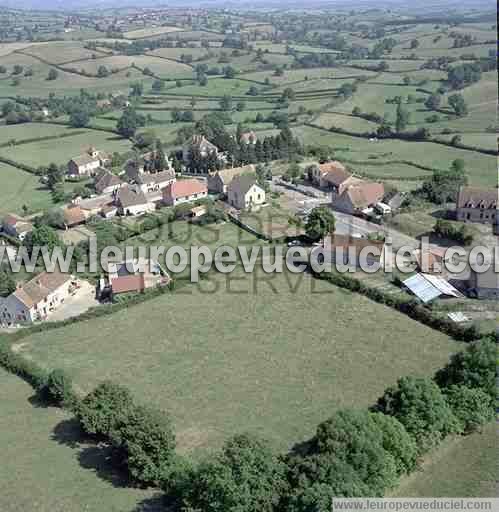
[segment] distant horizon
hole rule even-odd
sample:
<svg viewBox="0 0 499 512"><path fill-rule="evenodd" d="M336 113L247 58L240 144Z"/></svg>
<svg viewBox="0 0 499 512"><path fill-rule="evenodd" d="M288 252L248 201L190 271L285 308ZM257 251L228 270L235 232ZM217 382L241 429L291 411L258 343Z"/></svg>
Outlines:
<svg viewBox="0 0 499 512"><path fill-rule="evenodd" d="M156 0L24 0L0 0L0 8L20 10L56 10L62 12L70 12L76 10L85 10L99 7L106 9L149 8L207 7L216 8L248 8L248 4L238 0ZM406 0L361 0L354 2L346 0L313 0L304 7L302 2L294 0L256 0L251 4L251 8L282 8L287 6L294 9L301 9L326 8L334 6L350 9L378 8L382 9L407 7L409 12L413 12L422 8L427 7L433 10L438 10L446 6L454 6L464 10L473 9L487 9L492 8L492 0L469 0L464 4L455 0L419 0L416 5Z"/></svg>

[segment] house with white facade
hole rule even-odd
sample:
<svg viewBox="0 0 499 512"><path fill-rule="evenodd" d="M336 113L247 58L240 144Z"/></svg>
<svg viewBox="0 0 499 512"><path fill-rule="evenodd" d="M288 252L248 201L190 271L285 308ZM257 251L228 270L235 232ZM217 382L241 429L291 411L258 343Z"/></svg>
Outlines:
<svg viewBox="0 0 499 512"><path fill-rule="evenodd" d="M107 164L110 160L109 156L105 153L94 148L90 147L84 154L74 157L68 162L67 169L68 178L78 179L77 178L89 176L93 176L97 173L99 168Z"/></svg>
<svg viewBox="0 0 499 512"><path fill-rule="evenodd" d="M163 191L163 203L169 206L174 206L178 204L193 201L207 197L208 191L206 182L195 179L187 179L185 180L178 180L168 185Z"/></svg>
<svg viewBox="0 0 499 512"><path fill-rule="evenodd" d="M59 272L43 272L31 280L21 285L11 294L5 298L0 298L0 324L9 326L17 324L30 323L46 319L72 294L76 287L76 284L72 275Z"/></svg>
<svg viewBox="0 0 499 512"><path fill-rule="evenodd" d="M154 202L150 201L142 191L136 186L128 185L121 188L116 192L115 199L115 204L117 208L117 214L124 216L132 215L134 216L152 212L156 209Z"/></svg>
<svg viewBox="0 0 499 512"><path fill-rule="evenodd" d="M230 205L238 209L249 209L264 204L266 198L264 189L259 186L255 177L248 175L241 175L235 177L230 183L227 188L228 202Z"/></svg>

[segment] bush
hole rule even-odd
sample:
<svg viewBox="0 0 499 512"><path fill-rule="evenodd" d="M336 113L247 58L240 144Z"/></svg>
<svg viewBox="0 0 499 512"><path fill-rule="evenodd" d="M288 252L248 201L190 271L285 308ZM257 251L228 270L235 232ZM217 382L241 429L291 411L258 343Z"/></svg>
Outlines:
<svg viewBox="0 0 499 512"><path fill-rule="evenodd" d="M383 445L384 437L383 433L374 419L372 414L367 411L343 410L338 412L328 420L318 425L315 442L318 453L328 453L338 459L352 466L359 478L368 488L371 495L378 496L383 495L384 491L395 484L397 476L395 459L391 453L385 449Z"/></svg>
<svg viewBox="0 0 499 512"><path fill-rule="evenodd" d="M283 499L283 505L281 509L287 512L331 512L331 499L338 496L351 497L371 496L371 490L361 479L353 467L345 462L328 454L315 454L304 456L294 456L288 460L288 475L289 489Z"/></svg>
<svg viewBox="0 0 499 512"><path fill-rule="evenodd" d="M157 485L164 481L168 480L172 467L172 461L174 460L175 438L170 417L161 411L145 406L126 406L126 414L120 416L120 422L111 426L110 439L115 447L123 450L131 477L140 482Z"/></svg>
<svg viewBox="0 0 499 512"><path fill-rule="evenodd" d="M436 382L442 387L449 387L453 385L463 385L473 389L480 389L489 395L493 401L495 399L497 390L496 385L496 375L497 343L491 338L485 338L469 345L466 350L453 355L449 363L436 373Z"/></svg>
<svg viewBox="0 0 499 512"><path fill-rule="evenodd" d="M473 389L460 385L454 385L444 390L445 395L452 411L460 423L460 430L467 434L478 430L481 426L494 419L495 414L492 400L490 396L480 389Z"/></svg>
<svg viewBox="0 0 499 512"><path fill-rule="evenodd" d="M124 424L124 420L128 415L133 406L133 401L130 391L125 387L106 381L101 384L80 402L77 412L77 416L80 421L85 432L95 435L104 436L109 436L112 432L116 432L119 426Z"/></svg>
<svg viewBox="0 0 499 512"><path fill-rule="evenodd" d="M405 377L399 379L396 386L388 388L376 404L375 410L394 417L399 420L406 429L414 438L418 446L419 453L423 453L438 443L448 434L459 431L458 421L453 414L440 389L432 380L427 378Z"/></svg>
<svg viewBox="0 0 499 512"><path fill-rule="evenodd" d="M73 393L72 380L70 376L63 370L59 369L54 369L48 376L46 389L49 399L54 401L57 404L70 407L75 397Z"/></svg>
<svg viewBox="0 0 499 512"><path fill-rule="evenodd" d="M392 455L395 461L397 474L399 476L405 473L410 473L416 468L417 458L417 446L412 436L407 431L403 425L394 417L379 413L373 413L372 418L382 433L382 440L383 448Z"/></svg>
<svg viewBox="0 0 499 512"><path fill-rule="evenodd" d="M225 443L222 453L202 463L192 475L192 480L187 487L184 503L189 510L201 510L205 512L234 511L263 512L273 512L278 503L285 487L285 465L273 452L267 442L248 434L242 434L234 437Z"/></svg>
<svg viewBox="0 0 499 512"><path fill-rule="evenodd" d="M0 366L4 367L6 370L20 377L32 385L35 390L40 391L46 387L48 379L48 372L44 369L40 367L35 363L29 360L27 360L19 354L12 352L8 345L0 340Z"/></svg>

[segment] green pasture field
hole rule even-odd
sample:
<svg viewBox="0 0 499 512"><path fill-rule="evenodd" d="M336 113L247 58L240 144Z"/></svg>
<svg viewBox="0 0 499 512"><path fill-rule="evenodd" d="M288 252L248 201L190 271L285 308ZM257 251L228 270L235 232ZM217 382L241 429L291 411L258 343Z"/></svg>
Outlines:
<svg viewBox="0 0 499 512"><path fill-rule="evenodd" d="M154 492L126 486L127 482L113 468L109 460L110 451L81 440L81 433L68 414L58 408L46 407L38 404L32 388L20 378L9 374L0 368L0 384L2 391L0 398L0 432L0 449L2 453L2 463L0 467L0 478L2 485L0 496L0 509L4 512L36 510L40 512L99 512L103 510L118 512L132 512L141 503L152 498Z"/></svg>
<svg viewBox="0 0 499 512"><path fill-rule="evenodd" d="M174 31L169 33L168 36L171 39L186 41L197 41L197 42L205 40L206 41L223 41L226 37L224 34L199 30L185 31Z"/></svg>
<svg viewBox="0 0 499 512"><path fill-rule="evenodd" d="M37 176L26 172L6 164L0 162L0 216L10 212L21 214L23 205L27 205L31 211L38 211L46 209L52 206L52 199L49 191L41 185Z"/></svg>
<svg viewBox="0 0 499 512"><path fill-rule="evenodd" d="M306 275L277 274L269 276L260 272L248 276L237 272L226 276L211 274L199 287L191 285L107 317L33 335L21 341L20 352L45 366L64 368L74 376L77 385L87 392L106 377L129 386L138 400L163 407L173 415L180 452L198 452L219 446L223 440L237 432L250 431L266 436L277 448L284 449L311 436L317 425L340 407L364 407L373 403L386 387L403 375L430 375L447 361L450 354L460 349L460 344L390 309Z"/></svg>
<svg viewBox="0 0 499 512"><path fill-rule="evenodd" d="M58 64L65 63L71 61L89 59L95 54L96 56L103 55L99 52L92 51L84 48L82 42L63 41L65 42L53 42L26 47L21 52L38 57L49 63Z"/></svg>
<svg viewBox="0 0 499 512"><path fill-rule="evenodd" d="M462 144L473 146L485 149L493 150L497 151L498 145L497 139L497 135L493 133L464 133L460 135ZM450 141L454 135L447 135L442 137Z"/></svg>
<svg viewBox="0 0 499 512"><path fill-rule="evenodd" d="M134 56L130 59L135 65L142 69L147 67L156 75L164 79L168 79L170 80L182 78L194 78L193 69L187 65L173 61L150 56Z"/></svg>
<svg viewBox="0 0 499 512"><path fill-rule="evenodd" d="M162 26L160 27L155 27L139 29L130 31L123 34L125 38L130 39L137 39L151 37L156 36L167 33L182 31L183 29L178 27L172 26Z"/></svg>
<svg viewBox="0 0 499 512"><path fill-rule="evenodd" d="M34 47L34 45L39 45L45 43L36 43L34 44L30 42L16 42L14 43L0 43L0 57L3 57L12 53L17 50L21 50L28 47Z"/></svg>
<svg viewBox="0 0 499 512"><path fill-rule="evenodd" d="M112 56L94 59L83 60L78 62L67 64L66 68L74 68L80 71L83 71L90 74L97 74L98 68L101 66L105 66L110 71L113 69L121 69L130 67L134 61L134 57L119 55L114 55Z"/></svg>
<svg viewBox="0 0 499 512"><path fill-rule="evenodd" d="M418 87L409 85L407 86L399 84L388 85L379 83L369 82L359 85L357 92L351 98L335 107L335 110L344 113L351 113L355 107L359 107L363 113L376 113L381 116L387 116L388 120L393 123L395 122L397 106L395 103L387 103L387 100L391 100L397 96L402 96L405 100L409 94L416 99L421 97L425 99L429 96L418 91ZM404 106L411 114L410 122L414 122L419 117L423 120L425 116L429 115L433 112L428 112L424 105L419 103L404 104Z"/></svg>
<svg viewBox="0 0 499 512"><path fill-rule="evenodd" d="M493 44L476 44L471 46L460 48L418 48L414 50L407 49L403 50L398 47L395 48L392 53L394 57L408 56L414 53L419 57L427 59L442 56L456 57L458 58L466 54L473 54L479 57L487 57L489 54L489 50L494 50L495 49Z"/></svg>
<svg viewBox="0 0 499 512"><path fill-rule="evenodd" d="M0 96L6 97L19 95L37 97L47 97L51 92L60 95L78 95L81 88L93 93L102 92L106 93L118 90L128 90L131 83L141 80L146 88L151 86L153 79L145 76L139 71L131 69L110 75L104 78L87 77L72 73L59 70L57 80L47 80L48 73L51 67L32 58L19 54L12 54L0 59L0 65L6 65L10 74L14 64L20 64L27 68L33 69L33 77L20 77L20 84L16 86L12 83L12 78L8 76L0 79ZM80 63L72 65L77 68Z"/></svg>
<svg viewBox="0 0 499 512"><path fill-rule="evenodd" d="M192 47L187 48L159 48L147 53L147 55L158 57L162 57L168 59L180 60L182 55L191 55L195 61L200 58L205 57L209 54L209 52L217 53L217 51L212 49L210 50L204 48Z"/></svg>
<svg viewBox="0 0 499 512"><path fill-rule="evenodd" d="M329 129L333 126L357 132L369 132L376 131L378 124L361 118L346 114L331 112L324 112L313 123Z"/></svg>
<svg viewBox="0 0 499 512"><path fill-rule="evenodd" d="M0 126L0 144L6 143L13 140L20 141L34 138L60 135L69 132L68 127L55 124L43 123L22 123L24 124L10 125L4 125ZM80 130L85 131L85 128Z"/></svg>
<svg viewBox="0 0 499 512"><path fill-rule="evenodd" d="M195 84L169 90L168 94L188 95L213 96L219 97L226 94L234 96L244 96L251 86L252 84L244 80L220 78L209 78L208 82L206 86L202 86ZM250 101L252 97L248 97L248 101Z"/></svg>
<svg viewBox="0 0 499 512"><path fill-rule="evenodd" d="M309 79L329 78L330 79L349 80L353 82L355 78L362 76L372 76L376 73L370 71L362 70L350 67L340 67L336 68L318 68L296 69L285 70L283 76L275 76L271 71L263 71L241 75L246 79L258 81L263 83L268 77L271 84L279 86L287 84L291 86L292 83Z"/></svg>
<svg viewBox="0 0 499 512"><path fill-rule="evenodd" d="M422 165L443 169L447 169L453 160L461 158L465 161L466 170L471 183L480 186L495 186L497 180L496 167L496 158L491 155L487 155L472 151L464 150L428 142L410 142L398 140L380 140L373 142L363 138L355 137L332 133L315 128L304 126L293 128L293 131L304 143L334 147L350 147L355 155L355 160L371 160L381 162L399 160L405 160Z"/></svg>
<svg viewBox="0 0 499 512"><path fill-rule="evenodd" d="M175 124L159 124L148 126L139 131L153 131L160 140L165 144L170 145L174 145L177 133L179 129L183 126L189 126L193 123L180 123Z"/></svg>
<svg viewBox="0 0 499 512"><path fill-rule="evenodd" d="M403 479L391 496L411 497L497 497L497 479L498 463L497 458L498 432L496 423L493 422L485 426L482 432L478 432L468 436L448 439L434 452L425 460L420 470Z"/></svg>
<svg viewBox="0 0 499 512"><path fill-rule="evenodd" d="M36 167L54 162L58 164L65 164L73 157L80 155L86 151L89 146L94 146L98 149L111 153L128 151L131 147L131 143L128 139L124 139L114 134L101 131L88 129L85 133L69 137L62 138L55 140L39 141L17 146L5 148L0 148L0 155L21 163ZM71 127L66 129L70 131Z"/></svg>

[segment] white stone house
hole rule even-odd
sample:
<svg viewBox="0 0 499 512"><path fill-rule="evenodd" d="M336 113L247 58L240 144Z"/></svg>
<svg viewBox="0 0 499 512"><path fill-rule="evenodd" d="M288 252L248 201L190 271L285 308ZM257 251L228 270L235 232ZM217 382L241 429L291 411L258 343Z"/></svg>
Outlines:
<svg viewBox="0 0 499 512"><path fill-rule="evenodd" d="M228 199L228 203L232 206L238 209L249 209L256 207L265 203L265 191L256 183L256 177L244 175L236 176L230 183L227 189Z"/></svg>
<svg viewBox="0 0 499 512"><path fill-rule="evenodd" d="M71 294L75 290L74 278L69 274L65 274L58 272L43 272L17 288L12 294L5 298L0 298L0 324L7 325L11 325L23 323L32 323L39 320L44 320L50 316Z"/></svg>

